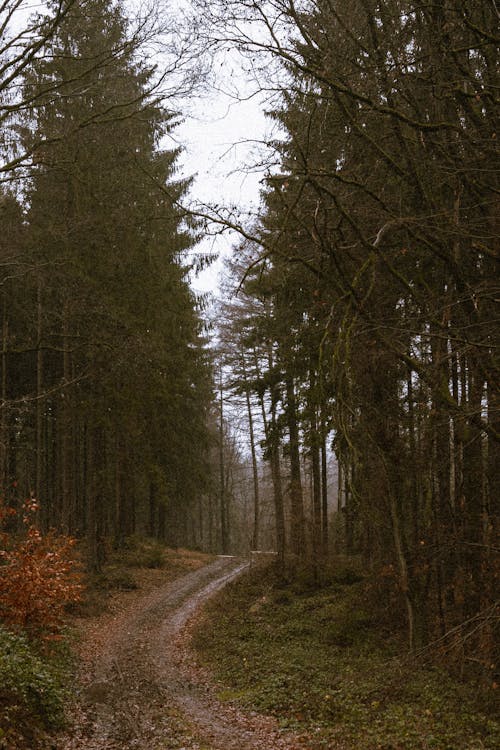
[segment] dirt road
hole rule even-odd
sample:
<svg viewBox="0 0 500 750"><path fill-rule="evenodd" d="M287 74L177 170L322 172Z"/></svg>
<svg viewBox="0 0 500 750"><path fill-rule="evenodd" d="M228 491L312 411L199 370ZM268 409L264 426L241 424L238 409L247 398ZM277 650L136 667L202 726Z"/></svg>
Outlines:
<svg viewBox="0 0 500 750"><path fill-rule="evenodd" d="M78 698L72 710L72 728L60 736L54 746L58 750L128 750L134 748L146 750L291 750L303 747L278 732L273 720L243 713L217 699L214 688L195 667L183 636L186 624L205 600L244 570L247 564L233 558L221 557L211 564L137 597L121 612L110 620L105 620L87 634L82 650L82 663L77 688Z"/></svg>

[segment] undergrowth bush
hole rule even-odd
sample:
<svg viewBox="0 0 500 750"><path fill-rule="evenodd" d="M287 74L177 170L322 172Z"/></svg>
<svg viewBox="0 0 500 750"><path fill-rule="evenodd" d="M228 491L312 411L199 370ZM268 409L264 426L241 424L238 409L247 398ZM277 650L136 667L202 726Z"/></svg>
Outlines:
<svg viewBox="0 0 500 750"><path fill-rule="evenodd" d="M0 625L0 728L11 723L20 712L38 716L47 728L61 726L63 719L63 709L64 691L55 670L38 656L34 652L25 636L13 633Z"/></svg>
<svg viewBox="0 0 500 750"><path fill-rule="evenodd" d="M24 533L19 537L2 530L2 524L15 512L5 508L0 501L0 619L11 628L25 630L42 635L56 632L63 622L66 605L79 601L82 587L74 551L75 539L52 532L43 535L36 523L36 516L39 506L35 499L25 501L23 516Z"/></svg>

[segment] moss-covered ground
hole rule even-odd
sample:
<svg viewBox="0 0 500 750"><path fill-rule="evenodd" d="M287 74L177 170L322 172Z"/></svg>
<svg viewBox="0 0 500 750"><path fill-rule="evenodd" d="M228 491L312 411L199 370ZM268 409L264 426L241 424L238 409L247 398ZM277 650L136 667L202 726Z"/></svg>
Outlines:
<svg viewBox="0 0 500 750"><path fill-rule="evenodd" d="M367 594L366 583L354 572L340 571L319 588L280 582L271 570L255 570L226 588L206 609L193 634L193 643L201 662L210 667L220 684L219 698L277 717L281 725L308 735L307 747L313 750L324 748L358 750L495 750L500 747L500 725L496 711L498 692L492 687L458 681L437 666L407 658L404 628L393 625Z"/></svg>

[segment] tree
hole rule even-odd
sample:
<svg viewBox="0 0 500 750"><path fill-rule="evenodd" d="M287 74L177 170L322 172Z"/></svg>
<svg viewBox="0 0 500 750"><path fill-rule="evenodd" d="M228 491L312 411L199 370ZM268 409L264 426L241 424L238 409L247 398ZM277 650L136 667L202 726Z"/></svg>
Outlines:
<svg viewBox="0 0 500 750"><path fill-rule="evenodd" d="M350 539L372 567L394 564L406 605L411 648L416 648L431 638L432 624L437 621L442 636L461 619L489 627L495 564L490 538L499 523L489 459L498 452L498 404L490 386L498 376L494 359L499 343L492 330L492 297L496 286L494 235L496 177L484 165L496 159L494 101L498 65L494 36L495 8L485 1L471 6L459 0L431 7L405 2L376 3L282 2L198 3L218 44L234 44L252 64L260 85L282 93L272 110L287 134L277 145L281 174L270 175L260 232L253 233L261 248L262 267L279 266L286 304L293 305L289 350L301 345L302 322L316 319L322 332L319 352L330 357L328 384L332 397L329 412L350 501L346 512ZM310 286L318 292L307 302L302 291ZM316 301L324 303L323 314L316 318ZM295 375L303 386L307 381L306 371ZM253 232L242 226L244 237Z"/></svg>
<svg viewBox="0 0 500 750"><path fill-rule="evenodd" d="M157 100L152 70L138 60L136 47L127 36L127 24L120 5L98 0L80 5L67 14L51 40L51 55L26 68L25 95L36 99L34 130L24 134L25 150L38 153L26 196L28 205L24 249L32 265L10 293L26 300L29 316L14 316L10 327L23 349L25 381L18 387L24 410L6 427L19 443L10 451L23 491L43 494L44 523L88 537L90 567L100 567L104 538L110 535L119 546L127 535L146 527L159 537L177 543L186 540L196 498L205 483L208 445L207 416L211 395L210 367L194 297L189 288L182 254L193 243L193 226L176 207L190 181L176 178L177 151L162 150L158 142L175 126L175 117ZM21 367L21 352L13 352L12 363Z"/></svg>

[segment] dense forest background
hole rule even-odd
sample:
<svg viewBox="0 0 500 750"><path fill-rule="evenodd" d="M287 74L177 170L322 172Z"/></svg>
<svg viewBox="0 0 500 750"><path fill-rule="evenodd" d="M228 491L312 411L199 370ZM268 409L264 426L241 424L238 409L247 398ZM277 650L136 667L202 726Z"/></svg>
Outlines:
<svg viewBox="0 0 500 750"><path fill-rule="evenodd" d="M282 572L291 577L307 569L316 582L334 552L357 555L379 584L382 596L404 606L410 647L415 650L430 642L457 643L486 667L492 662L498 613L499 414L496 303L498 296L498 11L492 1L391 2L195 1L196 24L173 38L170 65L152 62L151 50L160 30L151 8L130 23L120 2L52 0L45 15L34 17L20 33L12 28L17 2L2 5L3 46L0 55L0 100L3 131L1 173L1 359L0 472L7 504L15 506L31 495L40 499L42 524L86 540L89 566L98 569L109 543L119 547L134 532L223 553L274 547ZM217 57L236 49L267 100L279 137L268 143L260 214L243 226L229 209L214 206L187 208L189 180L176 174L177 149L164 147L177 119L169 85L193 95L208 52ZM226 270L214 346L209 347L201 303L189 288L187 254L202 233L226 228L241 232ZM237 432L235 411L245 428Z"/></svg>
<svg viewBox="0 0 500 750"><path fill-rule="evenodd" d="M147 18L138 18L132 30L118 4L97 1L51 3L47 16L33 18L29 31L13 38L4 59L4 126L11 140L6 141L2 195L2 393L0 470L9 505L32 495L40 500L43 528L53 527L87 540L90 567L100 567L108 538L117 546L137 530L174 543L191 539L188 523L194 505L207 487L208 416L211 392L210 366L196 301L188 283L183 253L194 244L195 232L189 219L176 206L190 182L176 175L177 150L161 146L176 121L163 89L163 77L144 61L144 48L159 31Z"/></svg>

